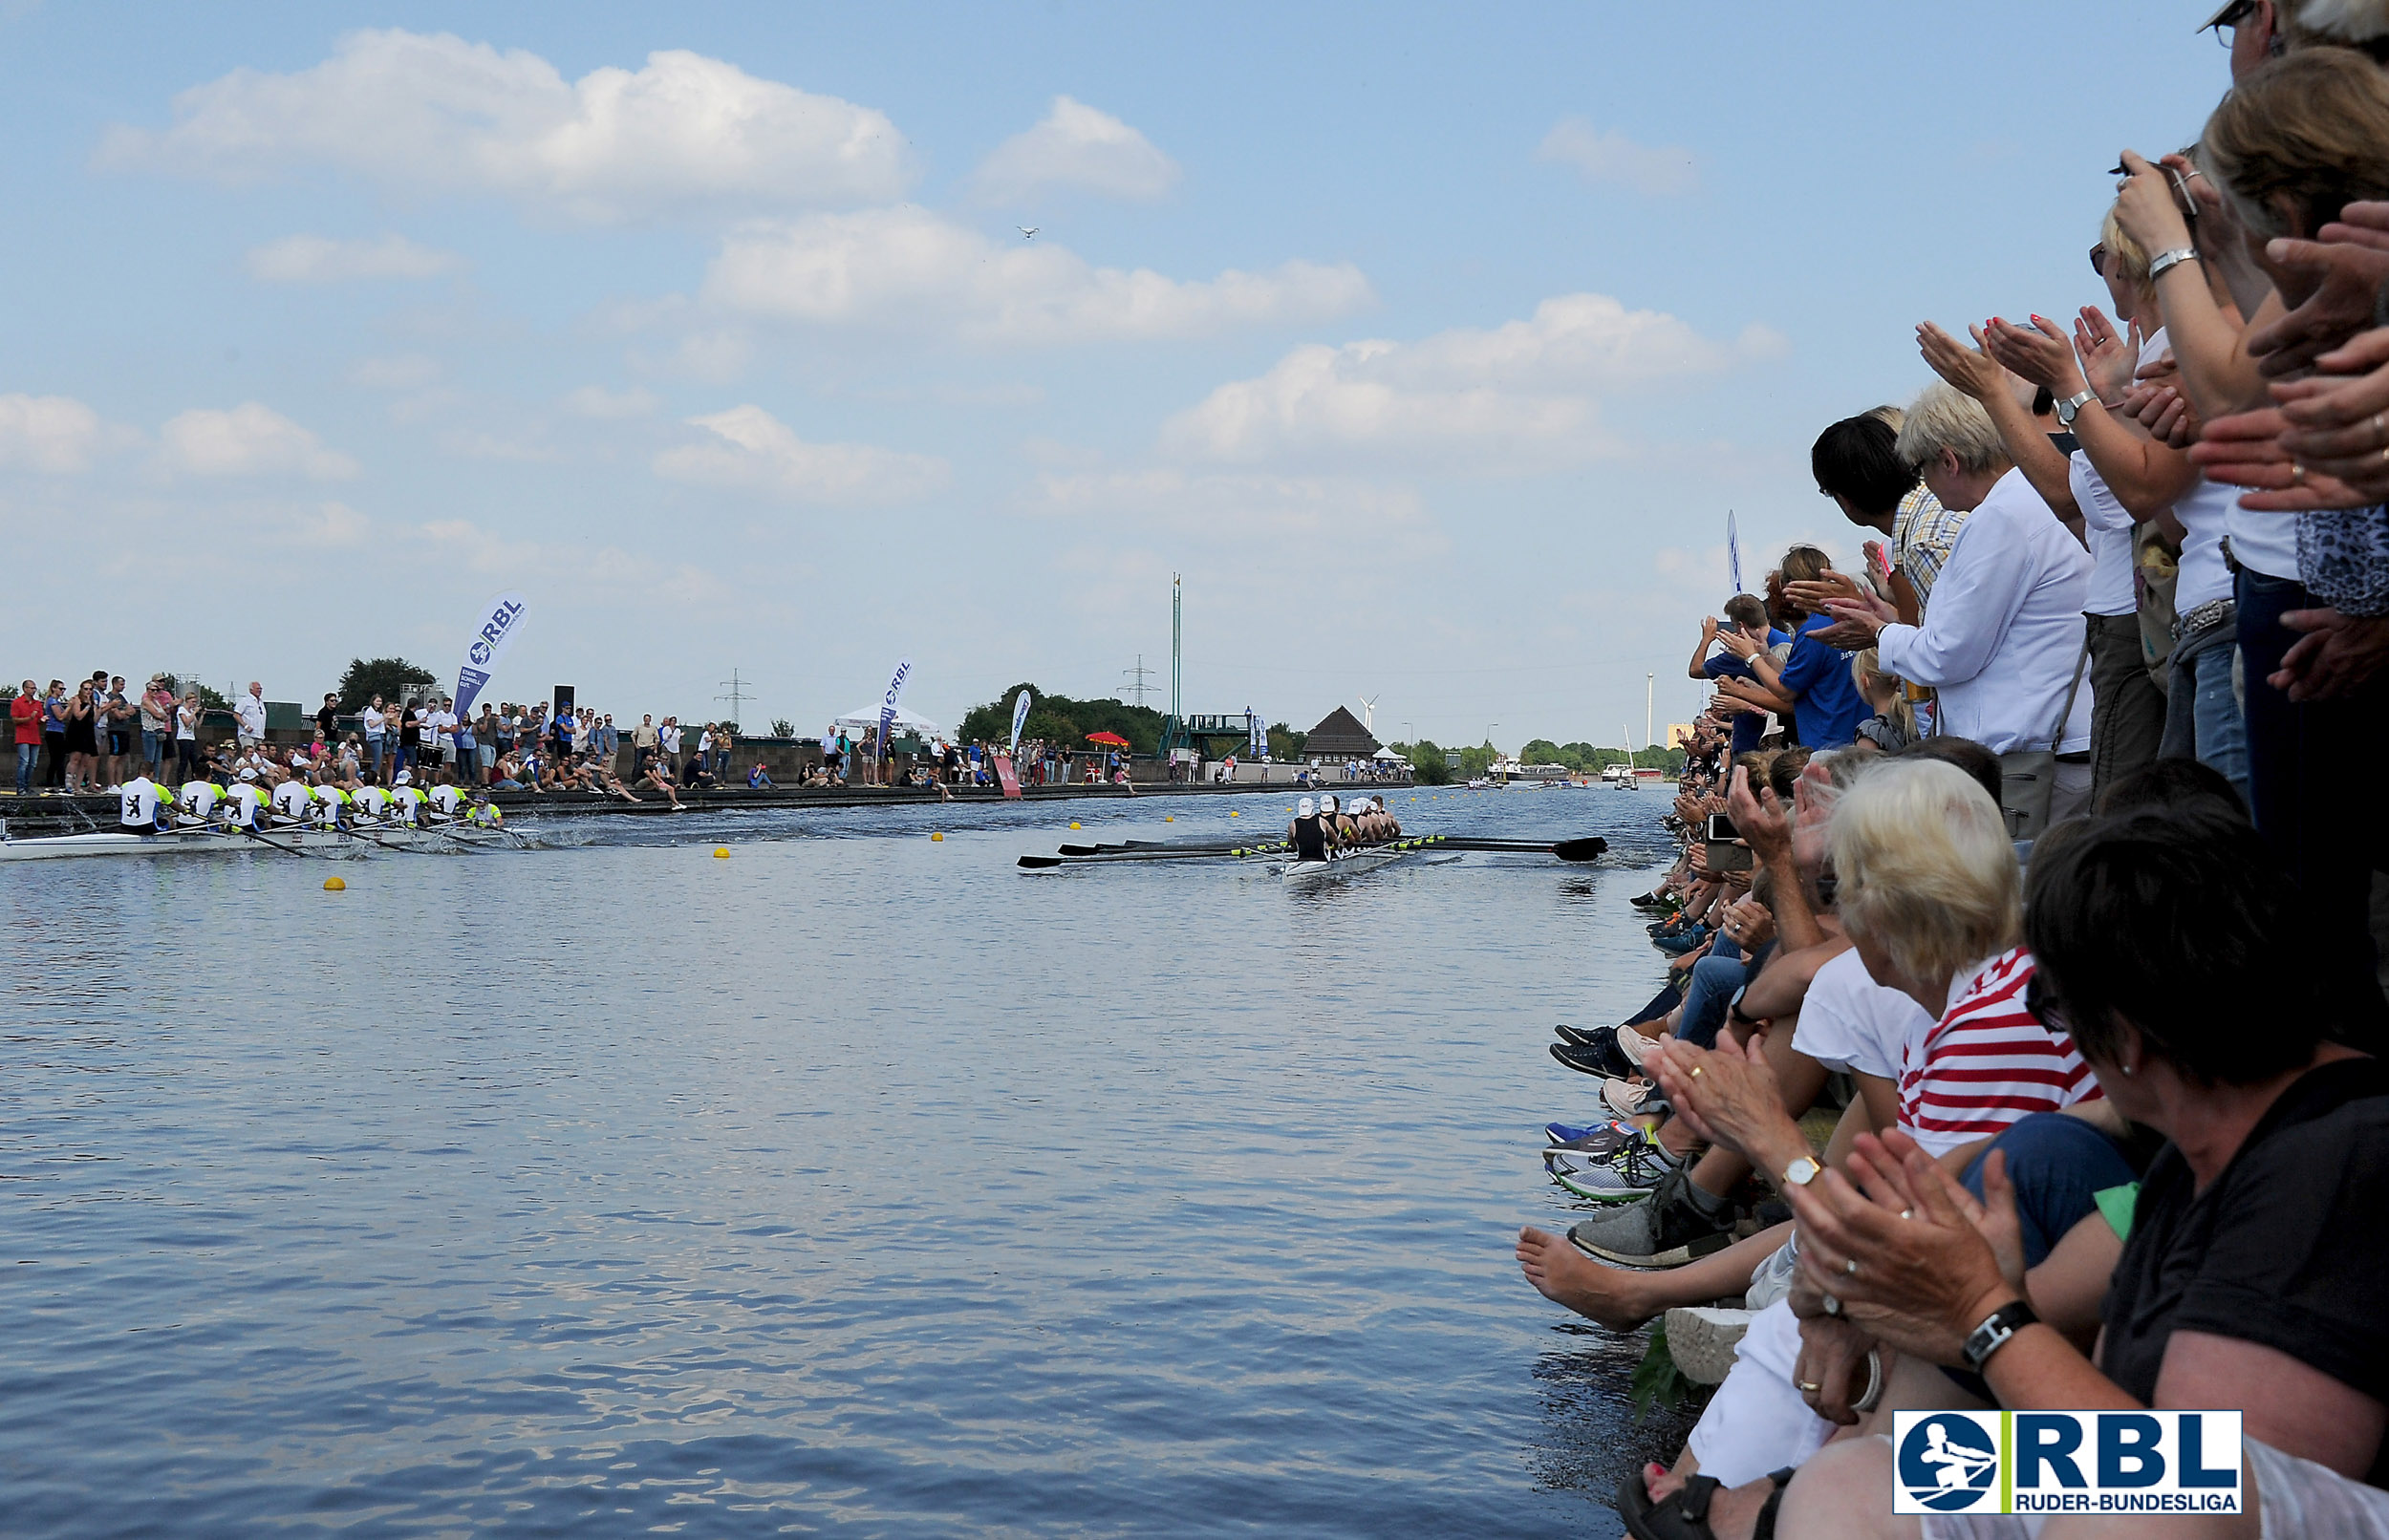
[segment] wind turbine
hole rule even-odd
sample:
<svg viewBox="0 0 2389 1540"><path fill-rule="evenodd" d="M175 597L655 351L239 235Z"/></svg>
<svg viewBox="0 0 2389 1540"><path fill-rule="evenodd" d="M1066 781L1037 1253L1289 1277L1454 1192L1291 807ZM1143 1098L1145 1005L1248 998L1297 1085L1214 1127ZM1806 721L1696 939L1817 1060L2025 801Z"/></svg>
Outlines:
<svg viewBox="0 0 2389 1540"><path fill-rule="evenodd" d="M1365 729L1373 738L1373 709L1378 700L1382 698L1382 693L1378 698L1363 698L1360 703L1364 706L1365 721Z"/></svg>

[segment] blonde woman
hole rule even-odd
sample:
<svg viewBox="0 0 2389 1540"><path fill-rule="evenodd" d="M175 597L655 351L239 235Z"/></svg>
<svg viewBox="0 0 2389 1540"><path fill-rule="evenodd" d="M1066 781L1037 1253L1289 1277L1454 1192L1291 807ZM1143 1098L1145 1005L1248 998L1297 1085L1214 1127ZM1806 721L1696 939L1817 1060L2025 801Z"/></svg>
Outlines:
<svg viewBox="0 0 2389 1540"><path fill-rule="evenodd" d="M1882 669L1878 649L1870 647L1852 656L1850 667L1856 687L1873 715L1857 728L1857 742L1867 743L1885 753L1897 752L1917 738L1913 708L1906 699L1902 680Z"/></svg>

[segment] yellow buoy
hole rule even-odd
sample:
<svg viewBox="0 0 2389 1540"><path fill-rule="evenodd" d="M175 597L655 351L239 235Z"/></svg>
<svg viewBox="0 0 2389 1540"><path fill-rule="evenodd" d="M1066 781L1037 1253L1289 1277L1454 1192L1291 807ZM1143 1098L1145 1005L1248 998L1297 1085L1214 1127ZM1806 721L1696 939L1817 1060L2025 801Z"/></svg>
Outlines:
<svg viewBox="0 0 2389 1540"><path fill-rule="evenodd" d="M933 842L942 842L944 835L940 832L933 832L930 837Z"/></svg>
<svg viewBox="0 0 2389 1540"><path fill-rule="evenodd" d="M1240 811L1235 811L1231 810L1228 816L1232 818L1240 816Z"/></svg>
<svg viewBox="0 0 2389 1540"><path fill-rule="evenodd" d="M716 847L713 854L716 859L727 859L730 855L729 847Z"/></svg>
<svg viewBox="0 0 2389 1540"><path fill-rule="evenodd" d="M1165 815L1165 822L1174 822L1174 815Z"/></svg>
<svg viewBox="0 0 2389 1540"><path fill-rule="evenodd" d="M1081 826L1080 823L1076 821L1071 821L1068 825L1072 829L1079 829Z"/></svg>
<svg viewBox="0 0 2389 1540"><path fill-rule="evenodd" d="M327 877L323 885L325 891L344 891L346 888L345 880L337 876Z"/></svg>

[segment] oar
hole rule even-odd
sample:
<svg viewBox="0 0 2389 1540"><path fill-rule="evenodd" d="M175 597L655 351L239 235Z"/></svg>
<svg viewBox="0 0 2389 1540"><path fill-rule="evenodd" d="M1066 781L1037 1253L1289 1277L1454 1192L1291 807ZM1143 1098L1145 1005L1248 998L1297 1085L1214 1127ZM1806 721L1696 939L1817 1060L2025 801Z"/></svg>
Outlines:
<svg viewBox="0 0 2389 1540"><path fill-rule="evenodd" d="M269 846L284 852L301 856L320 856L320 852L312 852L269 839L255 830L245 825L233 824L234 828L248 837Z"/></svg>
<svg viewBox="0 0 2389 1540"><path fill-rule="evenodd" d="M1108 851L1094 855L1023 855L1018 858L1019 867L1025 869L1047 869L1067 865L1072 866L1195 859L1214 859L1281 853L1287 846L1281 843L1201 850L1178 850Z"/></svg>

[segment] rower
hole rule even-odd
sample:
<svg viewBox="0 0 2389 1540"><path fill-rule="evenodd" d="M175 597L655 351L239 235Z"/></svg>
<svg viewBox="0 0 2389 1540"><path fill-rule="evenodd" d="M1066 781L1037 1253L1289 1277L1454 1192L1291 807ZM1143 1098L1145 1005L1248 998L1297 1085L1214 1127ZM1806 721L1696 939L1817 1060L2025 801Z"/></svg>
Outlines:
<svg viewBox="0 0 2389 1540"><path fill-rule="evenodd" d="M398 781L390 794L392 815L396 822L406 827L415 827L420 821L420 812L423 797L420 789L411 784L410 779L403 770L399 773Z"/></svg>
<svg viewBox="0 0 2389 1540"><path fill-rule="evenodd" d="M161 789L144 773L123 783L119 789L120 803L119 827L123 832L145 835L160 833L170 827L170 803L161 796Z"/></svg>
<svg viewBox="0 0 2389 1540"><path fill-rule="evenodd" d="M1338 802L1334 808L1338 845L1347 850L1357 848L1363 842L1358 823L1350 806L1343 802Z"/></svg>
<svg viewBox="0 0 2389 1540"><path fill-rule="evenodd" d="M180 789L177 802L185 819L202 823L209 821L224 794L221 788L209 780L196 780L185 782Z"/></svg>
<svg viewBox="0 0 2389 1540"><path fill-rule="evenodd" d="M453 782L452 774L444 769L440 773L439 781L430 795L430 802L443 821L454 821L465 800L464 795Z"/></svg>
<svg viewBox="0 0 2389 1540"><path fill-rule="evenodd" d="M1341 817L1337 798L1332 794L1324 794L1319 801L1321 821L1326 844L1331 853L1348 845L1347 821Z"/></svg>
<svg viewBox="0 0 2389 1540"><path fill-rule="evenodd" d="M272 810L278 822L292 824L305 823L312 803L312 797L304 780L294 775L276 785L270 800Z"/></svg>
<svg viewBox="0 0 2389 1540"><path fill-rule="evenodd" d="M1297 861L1324 861L1327 856L1326 835L1312 799L1305 797L1299 802L1297 815L1289 826L1289 837Z"/></svg>
<svg viewBox="0 0 2389 1540"><path fill-rule="evenodd" d="M1385 837L1388 840L1400 840L1402 832L1398 821L1385 806L1381 798L1372 799L1377 808L1385 829Z"/></svg>
<svg viewBox="0 0 2389 1540"><path fill-rule="evenodd" d="M349 802L348 795L334 782L329 772L319 771L313 796L316 818L319 824L327 830L335 830L344 826L346 821L343 816Z"/></svg>
<svg viewBox="0 0 2389 1540"><path fill-rule="evenodd" d="M360 789L352 796L351 800L355 815L358 820L380 823L388 821L391 795L378 786L375 773L368 768L362 773Z"/></svg>
<svg viewBox="0 0 2389 1540"><path fill-rule="evenodd" d="M265 800L254 781L252 772L248 777L235 782L226 794L226 818L235 828L254 830L261 821Z"/></svg>

